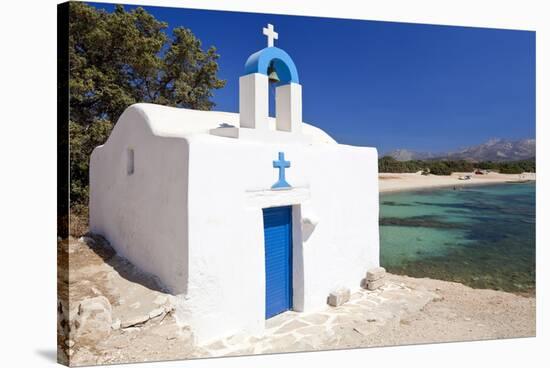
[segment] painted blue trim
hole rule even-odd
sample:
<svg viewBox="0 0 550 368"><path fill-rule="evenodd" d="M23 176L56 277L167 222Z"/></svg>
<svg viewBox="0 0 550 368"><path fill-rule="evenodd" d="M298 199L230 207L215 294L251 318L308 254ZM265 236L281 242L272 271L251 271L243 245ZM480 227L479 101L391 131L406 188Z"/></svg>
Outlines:
<svg viewBox="0 0 550 368"><path fill-rule="evenodd" d="M293 290L292 273L292 206L283 206L285 207L263 208L265 258L265 315L267 319L281 313L292 309Z"/></svg>
<svg viewBox="0 0 550 368"><path fill-rule="evenodd" d="M260 73L266 75L271 61L273 61L275 69L280 80L279 84L299 83L299 79L297 69L291 57L283 50L276 47L267 47L251 55L245 63L245 75L256 73Z"/></svg>
<svg viewBox="0 0 550 368"><path fill-rule="evenodd" d="M278 160L274 161L273 162L273 167L279 169L279 173L278 180L274 185L272 185L271 189L276 189L291 188L291 185L286 181L285 174L285 169L290 167L291 166L291 162L289 161L285 161L284 154L284 152L279 152L278 155Z"/></svg>

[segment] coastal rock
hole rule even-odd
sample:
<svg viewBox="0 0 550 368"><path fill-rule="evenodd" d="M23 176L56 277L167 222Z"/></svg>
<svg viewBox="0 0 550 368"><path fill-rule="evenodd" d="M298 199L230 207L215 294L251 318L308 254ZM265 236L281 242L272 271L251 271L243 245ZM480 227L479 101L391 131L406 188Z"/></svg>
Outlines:
<svg viewBox="0 0 550 368"><path fill-rule="evenodd" d="M165 313L165 309L162 307L152 310L149 314L149 318L152 319L156 317L160 316Z"/></svg>
<svg viewBox="0 0 550 368"><path fill-rule="evenodd" d="M167 296L163 295L158 295L153 302L154 304L159 305L164 305L167 301L168 300Z"/></svg>
<svg viewBox="0 0 550 368"><path fill-rule="evenodd" d="M150 319L149 315L148 314L146 315L142 315L134 316L128 319L121 322L121 328L126 329L130 327L132 327L144 324L146 322Z"/></svg>
<svg viewBox="0 0 550 368"><path fill-rule="evenodd" d="M108 299L103 296L98 296L82 300L78 307L78 311L74 319L75 331L75 335L78 337L86 337L93 340L99 340L105 338L110 334L112 322L112 308Z"/></svg>

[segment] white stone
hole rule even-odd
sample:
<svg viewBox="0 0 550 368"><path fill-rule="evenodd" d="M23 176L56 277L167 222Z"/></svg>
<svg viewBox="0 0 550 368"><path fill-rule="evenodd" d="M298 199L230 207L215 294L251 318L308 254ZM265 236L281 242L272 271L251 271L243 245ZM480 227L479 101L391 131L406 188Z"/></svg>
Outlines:
<svg viewBox="0 0 550 368"><path fill-rule="evenodd" d="M124 328L123 327L122 332L127 333L131 333L138 332L142 329L138 327L126 327L128 328Z"/></svg>
<svg viewBox="0 0 550 368"><path fill-rule="evenodd" d="M381 267L377 267L370 269L367 271L366 278L367 281L375 281L384 277L385 277L386 273L386 272L385 268Z"/></svg>
<svg viewBox="0 0 550 368"><path fill-rule="evenodd" d="M382 278L374 281L368 281L367 284L367 289L370 290L375 290L385 285L385 280L386 279Z"/></svg>
<svg viewBox="0 0 550 368"><path fill-rule="evenodd" d="M164 307L160 307L153 310L149 313L149 318L151 319L159 316L165 313L165 309Z"/></svg>
<svg viewBox="0 0 550 368"><path fill-rule="evenodd" d="M153 302L154 304L159 305L164 305L167 301L168 300L166 296L162 295L158 295Z"/></svg>
<svg viewBox="0 0 550 368"><path fill-rule="evenodd" d="M350 290L347 288L340 288L331 292L329 295L328 300L328 304L334 307L340 306L350 300Z"/></svg>
<svg viewBox="0 0 550 368"><path fill-rule="evenodd" d="M99 340L109 335L111 330L112 318L112 309L108 299L103 296L98 296L82 300L78 307L78 311L74 317L75 335L78 337L85 336L94 340Z"/></svg>
<svg viewBox="0 0 550 368"><path fill-rule="evenodd" d="M133 316L121 322L121 328L126 329L130 327L138 326L143 324L149 320L149 314L143 315Z"/></svg>
<svg viewBox="0 0 550 368"><path fill-rule="evenodd" d="M78 242L83 243L90 245L95 245L95 240L92 238L87 236L83 236L78 239Z"/></svg>

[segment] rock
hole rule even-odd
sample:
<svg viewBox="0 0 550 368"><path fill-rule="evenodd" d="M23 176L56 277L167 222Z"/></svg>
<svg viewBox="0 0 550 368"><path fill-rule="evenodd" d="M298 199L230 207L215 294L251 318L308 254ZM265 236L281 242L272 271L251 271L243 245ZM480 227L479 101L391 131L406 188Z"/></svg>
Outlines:
<svg viewBox="0 0 550 368"><path fill-rule="evenodd" d="M346 288L340 288L330 293L328 299L328 304L335 307L336 307L341 305L350 300L350 290Z"/></svg>
<svg viewBox="0 0 550 368"><path fill-rule="evenodd" d="M125 333L128 333L137 332L141 330L139 327L130 327L126 328L124 328L121 330Z"/></svg>
<svg viewBox="0 0 550 368"><path fill-rule="evenodd" d="M121 321L120 319L116 319L115 322L112 323L111 327L113 330L117 330L121 328Z"/></svg>
<svg viewBox="0 0 550 368"><path fill-rule="evenodd" d="M375 281L368 281L367 284L367 289L370 290L375 290L385 285L385 280L386 279L382 278Z"/></svg>
<svg viewBox="0 0 550 368"><path fill-rule="evenodd" d="M153 302L154 304L159 305L163 305L167 302L168 298L166 296L162 295L158 295Z"/></svg>
<svg viewBox="0 0 550 368"><path fill-rule="evenodd" d="M75 342L74 341L69 339L70 340L66 340L65 343L65 345L70 348L72 348L75 344Z"/></svg>
<svg viewBox="0 0 550 368"><path fill-rule="evenodd" d="M78 242L83 243L85 243L91 246L94 246L95 244L95 240L92 238L87 236L83 236L78 239Z"/></svg>
<svg viewBox="0 0 550 368"><path fill-rule="evenodd" d="M164 324L162 325L158 325L154 326L151 332L154 335L163 337L167 340L177 339L179 335L180 337L180 332L184 330L175 324Z"/></svg>
<svg viewBox="0 0 550 368"><path fill-rule="evenodd" d="M363 336L368 336L376 332L376 330L375 328L371 328L364 326L357 326L353 328L353 332L354 331Z"/></svg>
<svg viewBox="0 0 550 368"><path fill-rule="evenodd" d="M385 268L381 267L376 267L367 271L366 277L367 283L372 281L376 281L385 277L386 273L386 272Z"/></svg>
<svg viewBox="0 0 550 368"><path fill-rule="evenodd" d="M74 316L75 335L79 337L85 336L93 340L99 340L105 338L110 334L112 321L112 308L108 299L103 296L96 296L96 297L85 299L80 302L75 318Z"/></svg>
<svg viewBox="0 0 550 368"><path fill-rule="evenodd" d="M128 307L135 309L136 309L140 308L141 304L138 300L137 302L135 302Z"/></svg>
<svg viewBox="0 0 550 368"><path fill-rule="evenodd" d="M148 314L146 315L141 315L130 317L130 318L126 320L121 322L121 328L126 329L134 326L141 325L148 321L149 320L149 316Z"/></svg>
<svg viewBox="0 0 550 368"><path fill-rule="evenodd" d="M152 310L149 314L149 318L152 319L161 315L165 313L165 309L162 307Z"/></svg>

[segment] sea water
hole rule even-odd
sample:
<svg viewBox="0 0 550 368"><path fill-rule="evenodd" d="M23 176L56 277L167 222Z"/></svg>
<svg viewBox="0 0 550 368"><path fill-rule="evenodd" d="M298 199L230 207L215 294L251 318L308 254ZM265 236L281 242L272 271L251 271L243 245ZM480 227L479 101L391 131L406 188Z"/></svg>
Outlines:
<svg viewBox="0 0 550 368"><path fill-rule="evenodd" d="M488 288L530 295L535 294L535 182L521 184L504 184L466 187L459 189L449 188L387 194L382 194L380 198L380 239L381 265L393 273L459 282L475 288Z"/></svg>

